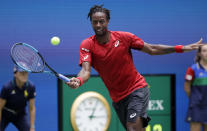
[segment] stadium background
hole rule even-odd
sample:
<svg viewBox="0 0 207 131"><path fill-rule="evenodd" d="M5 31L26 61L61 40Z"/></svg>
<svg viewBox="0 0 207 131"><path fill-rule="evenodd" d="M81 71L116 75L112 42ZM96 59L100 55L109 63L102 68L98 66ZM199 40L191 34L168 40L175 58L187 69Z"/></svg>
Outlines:
<svg viewBox="0 0 207 131"><path fill-rule="evenodd" d="M39 50L49 64L59 72L65 74L76 74L81 69L78 67L79 55L79 46L82 40L94 34L90 25L90 21L86 19L90 7L96 4L104 4L106 8L111 9L111 19L109 25L110 30L117 30L132 32L147 42L157 44L161 43L169 45L184 44L192 43L197 41L202 37L206 43L207 35L207 9L206 7L207 1L201 0L184 0L182 1L178 0L170 1L160 0L156 1L152 0L145 1L131 0L113 0L115 1L105 0L102 1L98 0L38 0L27 0L9 1L1 0L0 5L0 88L6 82L13 77L12 69L13 65L9 55L11 46L17 42L25 42L34 46ZM152 56L139 52L133 52L134 62L139 72L143 74L166 74L170 73L176 75L176 127L177 131L189 130L188 124L184 121L188 103L188 100L183 88L184 82L184 76L186 68L192 64L195 53L195 51L183 54L172 54L161 56ZM46 130L58 131L57 94L57 78L43 74L31 74L30 78L35 84L37 88L36 107L36 131ZM50 44L50 38L54 36L59 36L61 40L60 46L54 46ZM10 126L7 130L14 130L14 126ZM93 69L91 74L97 74Z"/></svg>

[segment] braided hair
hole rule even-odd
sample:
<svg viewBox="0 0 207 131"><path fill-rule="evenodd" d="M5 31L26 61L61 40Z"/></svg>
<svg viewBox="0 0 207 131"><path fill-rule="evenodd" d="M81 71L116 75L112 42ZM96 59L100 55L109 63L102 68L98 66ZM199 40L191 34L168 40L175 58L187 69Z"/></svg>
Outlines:
<svg viewBox="0 0 207 131"><path fill-rule="evenodd" d="M196 64L198 62L200 62L201 58L200 54L201 52L202 46L199 46L199 47L196 53L195 60Z"/></svg>
<svg viewBox="0 0 207 131"><path fill-rule="evenodd" d="M88 14L88 17L86 18L90 18L90 22L92 19L92 15L96 13L97 12L102 12L106 14L106 18L109 22L110 18L110 10L109 10L105 8L103 8L103 5L94 5L94 6L90 8L90 10Z"/></svg>

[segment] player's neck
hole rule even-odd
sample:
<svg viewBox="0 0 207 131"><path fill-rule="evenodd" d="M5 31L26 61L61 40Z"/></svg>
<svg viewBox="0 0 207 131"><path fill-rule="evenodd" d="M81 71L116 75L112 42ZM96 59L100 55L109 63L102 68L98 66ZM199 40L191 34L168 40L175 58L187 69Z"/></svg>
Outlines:
<svg viewBox="0 0 207 131"><path fill-rule="evenodd" d="M98 42L98 43L103 44L105 44L109 42L110 40L110 32L108 30L107 33L105 35L101 36L96 36L96 38Z"/></svg>
<svg viewBox="0 0 207 131"><path fill-rule="evenodd" d="M17 87L21 89L23 87L24 83L20 81L17 79L16 78L16 83Z"/></svg>

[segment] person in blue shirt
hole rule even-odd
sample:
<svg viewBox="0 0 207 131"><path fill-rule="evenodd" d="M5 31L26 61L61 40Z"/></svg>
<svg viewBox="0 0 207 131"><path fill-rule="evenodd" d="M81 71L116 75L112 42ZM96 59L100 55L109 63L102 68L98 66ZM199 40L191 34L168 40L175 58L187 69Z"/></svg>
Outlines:
<svg viewBox="0 0 207 131"><path fill-rule="evenodd" d="M190 123L190 130L193 131L201 131L202 128L202 126L204 131L207 131L207 46L206 44L204 45L199 47L199 49L198 49L195 61L195 62L197 62L187 69L185 77L185 81L184 88L186 93L189 98L189 105L187 113L186 121Z"/></svg>
<svg viewBox="0 0 207 131"><path fill-rule="evenodd" d="M14 79L5 84L1 89L0 96L0 131L4 131L10 122L11 123L20 131L35 131L35 126L34 128L35 120L35 95L36 97L35 86L28 79L28 72L24 71L16 66L14 68ZM26 109L27 103L29 103L29 116L31 117L28 117Z"/></svg>

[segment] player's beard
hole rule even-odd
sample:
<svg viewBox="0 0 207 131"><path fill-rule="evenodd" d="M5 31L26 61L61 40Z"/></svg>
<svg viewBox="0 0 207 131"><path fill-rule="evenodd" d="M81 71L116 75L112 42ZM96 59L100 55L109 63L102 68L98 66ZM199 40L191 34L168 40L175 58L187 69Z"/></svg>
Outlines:
<svg viewBox="0 0 207 131"><path fill-rule="evenodd" d="M101 31L95 30L94 29L96 36L101 37L106 35L107 33L107 29L105 28L103 29Z"/></svg>

